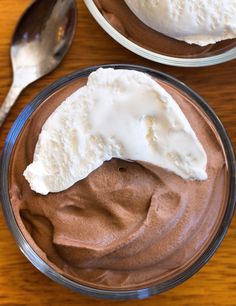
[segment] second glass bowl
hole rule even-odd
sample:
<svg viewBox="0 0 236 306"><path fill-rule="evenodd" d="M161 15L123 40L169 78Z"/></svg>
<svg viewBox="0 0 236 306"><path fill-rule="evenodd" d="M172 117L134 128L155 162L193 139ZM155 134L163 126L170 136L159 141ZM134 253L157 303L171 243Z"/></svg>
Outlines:
<svg viewBox="0 0 236 306"><path fill-rule="evenodd" d="M227 40L219 42L213 45L209 45L205 47L201 47L196 45L191 45L168 37L158 32L153 30L141 22L130 10L123 0L118 1L96 0L83 0L92 15L101 27L114 39L123 46L133 52L152 61L174 66L189 67L197 67L214 65L228 61L236 58L236 39Z"/></svg>

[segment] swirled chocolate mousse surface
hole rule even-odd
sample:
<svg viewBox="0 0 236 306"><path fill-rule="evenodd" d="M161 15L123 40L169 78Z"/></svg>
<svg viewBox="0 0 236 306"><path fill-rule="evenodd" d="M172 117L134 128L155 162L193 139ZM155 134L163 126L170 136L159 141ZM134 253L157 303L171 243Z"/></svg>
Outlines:
<svg viewBox="0 0 236 306"><path fill-rule="evenodd" d="M86 83L86 79L80 79L69 84L52 95L33 113L27 122L14 148L9 169L9 190L12 207L18 224L27 241L40 257L61 274L79 282L94 287L112 289L130 289L140 288L169 279L183 271L194 262L207 247L218 228L226 207L228 183L227 168L222 145L212 125L198 107L184 93L164 82L158 81L172 96L181 108L204 148L208 157L207 169L208 179L204 181L196 181L186 180L172 173L151 164L113 159L105 163L86 178L78 182L68 189L61 192L51 193L45 196L31 190L28 183L23 176L23 171L33 159L34 149L42 126L47 118L66 97Z"/></svg>
<svg viewBox="0 0 236 306"><path fill-rule="evenodd" d="M236 39L230 39L222 41L202 47L195 44L189 44L164 35L160 32L156 31L145 24L133 13L123 0L119 1L101 0L94 0L97 7L106 20L120 33L131 41L142 47L154 52L167 56L189 58L198 58L212 56L225 52L235 47L236 47Z"/></svg>

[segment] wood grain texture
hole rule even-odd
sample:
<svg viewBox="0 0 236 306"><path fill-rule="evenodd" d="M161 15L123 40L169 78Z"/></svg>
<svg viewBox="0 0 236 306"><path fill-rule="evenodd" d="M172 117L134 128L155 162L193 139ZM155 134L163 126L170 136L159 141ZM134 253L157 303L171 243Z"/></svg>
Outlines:
<svg viewBox="0 0 236 306"><path fill-rule="evenodd" d="M236 306L236 220L235 217L225 239L212 259L202 270L185 283L170 291L143 301L136 301L114 302L89 298L73 292L55 283L34 268L21 253L6 226L2 213L0 211L0 305L95 305L138 305L191 306L197 305L212 306L217 305ZM76 36L70 51L59 68L49 75L29 86L23 93L7 119L0 133L0 149L2 149L4 141L12 124L23 107L42 89L60 77L87 66L105 63L128 63L145 65L168 73L178 78L194 89L207 100L210 105L216 112L223 123L236 149L236 60L213 67L192 69L170 67L153 63L133 54L118 44L104 32L91 16L82 1L78 0L79 20ZM29 0L0 0L0 101L3 101L11 82L11 70L9 56L9 47L12 33L19 17L30 2Z"/></svg>

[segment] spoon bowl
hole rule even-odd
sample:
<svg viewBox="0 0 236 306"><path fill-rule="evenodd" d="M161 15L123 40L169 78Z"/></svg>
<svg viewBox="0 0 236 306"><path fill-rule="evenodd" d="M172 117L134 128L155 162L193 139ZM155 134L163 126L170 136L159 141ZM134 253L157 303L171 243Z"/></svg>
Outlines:
<svg viewBox="0 0 236 306"><path fill-rule="evenodd" d="M5 100L0 109L0 127L4 120L20 93L26 86L52 71L59 65L67 52L72 42L74 36L77 23L77 10L75 0L35 0L22 16L17 26L13 37L10 51L13 70L13 82L9 92Z"/></svg>

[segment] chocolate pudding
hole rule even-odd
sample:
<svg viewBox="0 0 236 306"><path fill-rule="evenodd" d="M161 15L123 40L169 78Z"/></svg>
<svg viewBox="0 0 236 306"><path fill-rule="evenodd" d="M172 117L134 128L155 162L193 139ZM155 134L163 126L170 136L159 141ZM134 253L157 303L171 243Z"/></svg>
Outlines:
<svg viewBox="0 0 236 306"><path fill-rule="evenodd" d="M184 271L197 260L207 247L216 233L222 220L228 200L228 170L223 147L219 136L212 124L200 108L184 93L171 85L158 80L160 84L171 94L182 110L203 146L208 158L207 169L208 179L204 181L186 180L172 173L151 164L113 159L105 163L86 178L78 182L68 189L57 193L51 193L45 196L33 192L23 176L24 169L32 162L35 147L42 126L47 118L66 97L85 84L87 79L83 78L75 81L57 91L39 106L26 123L15 145L9 168L9 192L12 206L17 223L27 241L39 256L59 273L82 284L101 289L138 289L168 280Z"/></svg>
<svg viewBox="0 0 236 306"><path fill-rule="evenodd" d="M152 29L143 23L129 8L123 0L119 1L101 0L94 0L94 2L101 13L108 22L119 32L125 37L136 44L148 50L167 56L183 58L199 58L217 55L225 52L235 47L236 47L236 39L230 39L219 42L215 44L211 44L204 47L198 46L200 45L191 44L168 37Z"/></svg>

